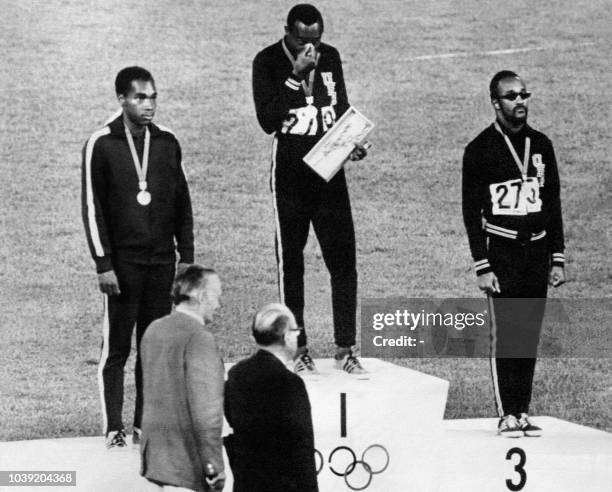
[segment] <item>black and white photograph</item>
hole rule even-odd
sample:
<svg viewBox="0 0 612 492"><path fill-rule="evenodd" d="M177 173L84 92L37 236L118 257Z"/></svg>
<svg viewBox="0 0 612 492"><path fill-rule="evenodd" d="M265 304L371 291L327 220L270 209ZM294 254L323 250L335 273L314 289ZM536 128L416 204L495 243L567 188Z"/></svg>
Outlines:
<svg viewBox="0 0 612 492"><path fill-rule="evenodd" d="M483 1L470 0L200 1L1 0L1 80L0 291L0 490L267 492L612 491L612 208L610 71L611 0Z"/></svg>

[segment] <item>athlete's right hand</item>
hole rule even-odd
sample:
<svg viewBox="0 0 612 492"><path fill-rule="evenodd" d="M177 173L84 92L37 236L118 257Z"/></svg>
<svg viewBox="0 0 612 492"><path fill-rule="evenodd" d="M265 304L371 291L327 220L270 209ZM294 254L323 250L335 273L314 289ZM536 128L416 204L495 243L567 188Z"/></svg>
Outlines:
<svg viewBox="0 0 612 492"><path fill-rule="evenodd" d="M496 276L492 271L477 277L478 288L486 293L491 294L495 292L501 292L499 282Z"/></svg>
<svg viewBox="0 0 612 492"><path fill-rule="evenodd" d="M222 491L224 487L226 479L226 477L224 471L221 471L220 473L215 476L212 480L206 477L206 481L209 487L214 491Z"/></svg>
<svg viewBox="0 0 612 492"><path fill-rule="evenodd" d="M299 77L303 77L305 73L309 72L311 70L315 67L317 60L318 55L316 50L313 44L309 43L304 45L302 49L298 52L296 57L293 70L293 74Z"/></svg>
<svg viewBox="0 0 612 492"><path fill-rule="evenodd" d="M105 272L98 274L99 287L102 293L113 296L114 295L118 295L122 292L120 292L118 280L113 269Z"/></svg>

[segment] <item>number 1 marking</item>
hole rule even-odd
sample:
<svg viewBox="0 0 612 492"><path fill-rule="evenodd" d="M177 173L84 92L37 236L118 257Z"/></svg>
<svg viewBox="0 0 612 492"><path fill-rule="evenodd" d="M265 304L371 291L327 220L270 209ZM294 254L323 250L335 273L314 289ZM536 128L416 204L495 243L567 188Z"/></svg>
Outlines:
<svg viewBox="0 0 612 492"><path fill-rule="evenodd" d="M340 396L340 434L342 438L347 437L346 420L346 393L341 393Z"/></svg>

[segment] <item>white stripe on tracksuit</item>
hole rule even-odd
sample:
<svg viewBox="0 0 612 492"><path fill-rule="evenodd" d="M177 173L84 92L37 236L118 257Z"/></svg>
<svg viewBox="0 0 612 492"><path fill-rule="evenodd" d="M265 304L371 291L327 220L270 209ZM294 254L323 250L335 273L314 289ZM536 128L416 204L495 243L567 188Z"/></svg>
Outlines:
<svg viewBox="0 0 612 492"><path fill-rule="evenodd" d="M276 157L278 145L278 141L277 137L274 137L272 148L271 184L274 210L277 247L278 255L277 263L278 281L280 302L284 304L285 300L284 292L283 273L283 255L281 235L280 221L277 204L276 175L276 165L277 167Z"/></svg>
<svg viewBox="0 0 612 492"><path fill-rule="evenodd" d="M92 242L97 256L104 257L104 250L100 239L98 227L95 215L95 209L91 171L91 165L93 148L97 139L110 133L110 127L104 127L93 134L87 142L85 160L86 186L87 219Z"/></svg>
<svg viewBox="0 0 612 492"><path fill-rule="evenodd" d="M497 323L494 310L493 299L489 293L487 297L490 316L491 342L491 352L490 361L494 392L499 417L503 417L504 413L503 406L499 389L499 385L497 373L496 361Z"/></svg>
<svg viewBox="0 0 612 492"><path fill-rule="evenodd" d="M103 427L103 435L106 434L108 422L108 416L106 410L106 405L104 389L103 372L104 367L108 358L109 350L109 314L108 297L105 293L103 296L104 306L103 331L103 338L101 354L98 369L98 381L101 405L102 409Z"/></svg>

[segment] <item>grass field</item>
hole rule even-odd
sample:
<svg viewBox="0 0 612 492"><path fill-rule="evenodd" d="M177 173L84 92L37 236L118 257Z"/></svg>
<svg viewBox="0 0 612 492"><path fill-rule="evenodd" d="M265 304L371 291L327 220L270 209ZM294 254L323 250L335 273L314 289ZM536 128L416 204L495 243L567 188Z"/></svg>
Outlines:
<svg viewBox="0 0 612 492"><path fill-rule="evenodd" d="M213 328L225 360L233 361L252 351L247 325L255 306L276 298L272 205L268 185L270 139L257 126L250 88L251 61L258 50L280 38L290 1L239 2L235 0L151 2L53 0L3 1L2 41L4 64L0 72L1 229L0 236L1 271L0 440L100 434L101 420L96 375L101 338L102 304L80 217L80 150L85 140L117 108L112 84L117 70L134 63L152 69L160 95L157 121L173 128L181 141L196 215L197 261L218 268L225 283L224 305ZM499 69L510 68L521 73L534 93L529 121L552 138L560 165L570 283L552 296L578 298L612 297L612 186L609 151L612 146L609 57L612 5L609 0L505 1L318 1L326 21L325 40L341 50L350 101L377 124L370 157L347 170L357 236L360 296L457 297L478 295L460 212L460 175L463 146L493 119L487 96L488 79ZM612 431L611 359L546 359L537 365L532 414L553 416ZM491 384L486 360L403 360L395 362L448 379L451 383L446 418L494 416ZM327 273L313 241L307 249L307 324L315 357L331 354L331 309ZM124 415L128 423L132 406L128 402Z"/></svg>

